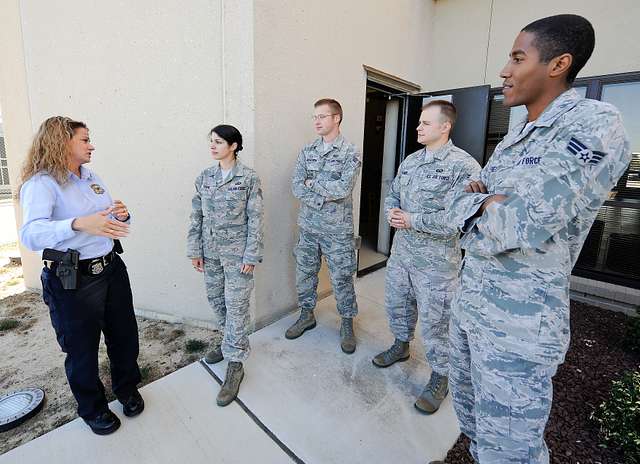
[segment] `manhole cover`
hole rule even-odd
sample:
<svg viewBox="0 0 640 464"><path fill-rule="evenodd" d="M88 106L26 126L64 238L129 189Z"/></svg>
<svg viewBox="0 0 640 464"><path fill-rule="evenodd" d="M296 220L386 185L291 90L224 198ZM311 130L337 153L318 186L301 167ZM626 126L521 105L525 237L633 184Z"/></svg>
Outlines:
<svg viewBox="0 0 640 464"><path fill-rule="evenodd" d="M36 388L32 388L10 393L0 397L0 433L17 426L34 415L42 409L45 394L43 390Z"/></svg>

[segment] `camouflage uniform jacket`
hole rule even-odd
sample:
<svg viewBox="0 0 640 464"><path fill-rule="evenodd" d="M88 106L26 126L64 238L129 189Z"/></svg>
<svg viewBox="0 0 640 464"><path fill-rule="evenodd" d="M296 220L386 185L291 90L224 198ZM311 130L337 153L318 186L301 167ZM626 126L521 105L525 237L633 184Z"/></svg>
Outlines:
<svg viewBox="0 0 640 464"><path fill-rule="evenodd" d="M294 196L301 202L298 223L301 228L313 233L326 234L353 234L353 209L352 192L361 163L357 149L340 135L333 142L330 150L324 153L322 137L302 149L298 157L292 181L292 189ZM312 180L311 187L305 186L305 180Z"/></svg>
<svg viewBox="0 0 640 464"><path fill-rule="evenodd" d="M402 162L392 183L384 203L385 213L388 220L391 208L399 208L410 214L411 229L397 229L396 236L414 247L422 247L428 244L457 247L459 231L451 221L446 210L449 196L459 186L463 186L471 176L477 177L480 171L480 166L468 153L457 147L449 140L445 145L433 152L422 149L410 155Z"/></svg>
<svg viewBox="0 0 640 464"><path fill-rule="evenodd" d="M627 168L631 157L630 148L618 110L609 104L580 97L572 88L558 96L534 122L527 124L526 118L514 127L497 147L479 176L489 193L481 194L458 192L451 206L452 218L458 228L465 233L460 244L466 253L462 271L461 304L453 308L462 312L459 320L484 328L493 343L535 362L548 363L562 363L569 341L569 275L596 215L611 189ZM474 217L485 198L499 192L509 197L502 203L492 203L480 217Z"/></svg>
<svg viewBox="0 0 640 464"><path fill-rule="evenodd" d="M216 253L227 253L241 256L244 264L256 264L262 261L263 249L263 203L260 181L256 172L237 161L230 176L224 182L219 165L207 168L196 178L188 236L188 258L214 257Z"/></svg>

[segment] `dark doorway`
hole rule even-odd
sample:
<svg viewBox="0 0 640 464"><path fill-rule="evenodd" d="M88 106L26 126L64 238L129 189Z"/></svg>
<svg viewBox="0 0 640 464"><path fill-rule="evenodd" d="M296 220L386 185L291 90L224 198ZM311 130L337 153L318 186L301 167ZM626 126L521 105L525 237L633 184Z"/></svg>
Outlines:
<svg viewBox="0 0 640 464"><path fill-rule="evenodd" d="M359 234L362 240L358 256L358 277L384 266L389 255L391 242L391 231L384 216L384 199L395 174L399 157L398 144L402 117L402 99L394 95L392 91L381 86L368 85L366 99L360 211Z"/></svg>

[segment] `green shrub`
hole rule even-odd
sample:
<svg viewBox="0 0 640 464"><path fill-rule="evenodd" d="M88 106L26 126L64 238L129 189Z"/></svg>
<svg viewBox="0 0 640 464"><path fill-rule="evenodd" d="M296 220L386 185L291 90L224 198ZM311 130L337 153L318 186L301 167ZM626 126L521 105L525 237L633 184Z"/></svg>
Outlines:
<svg viewBox="0 0 640 464"><path fill-rule="evenodd" d="M625 458L625 463L632 464L640 464L640 371L629 372L624 373L620 380L613 382L609 398L598 407L591 416L599 425L604 447L611 446L623 451Z"/></svg>
<svg viewBox="0 0 640 464"><path fill-rule="evenodd" d="M204 341L196 339L188 339L185 344L185 348L188 353L194 353L199 352L205 349L207 345Z"/></svg>
<svg viewBox="0 0 640 464"><path fill-rule="evenodd" d="M6 319L0 319L0 331L8 331L14 329L20 325L20 322L17 320L9 318L4 318Z"/></svg>
<svg viewBox="0 0 640 464"><path fill-rule="evenodd" d="M630 351L637 353L640 353L640 309L637 309L638 317L633 317L628 321L623 340L624 347Z"/></svg>

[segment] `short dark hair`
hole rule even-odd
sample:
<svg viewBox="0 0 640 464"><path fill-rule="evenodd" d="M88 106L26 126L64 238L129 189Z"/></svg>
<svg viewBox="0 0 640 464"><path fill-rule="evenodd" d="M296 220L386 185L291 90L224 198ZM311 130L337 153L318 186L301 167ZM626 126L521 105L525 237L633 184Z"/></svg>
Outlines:
<svg viewBox="0 0 640 464"><path fill-rule="evenodd" d="M237 155L243 148L243 142L242 135L236 127L230 125L222 124L214 127L209 133L209 138L214 133L223 139L230 145L236 142L237 147L234 153Z"/></svg>
<svg viewBox="0 0 640 464"><path fill-rule="evenodd" d="M535 34L533 45L539 52L542 63L549 63L552 59L565 53L572 54L573 60L566 77L567 84L572 84L578 73L585 65L589 59L595 47L595 32L590 22L582 16L570 14L563 14L547 17L537 20L524 27L521 31Z"/></svg>
<svg viewBox="0 0 640 464"><path fill-rule="evenodd" d="M343 116L343 112L342 108L340 104L337 100L328 98L320 99L314 103L314 108L323 105L328 105L330 108L332 113L340 116L340 123L342 122Z"/></svg>
<svg viewBox="0 0 640 464"><path fill-rule="evenodd" d="M457 117L457 112L456 108L454 104L446 100L432 100L422 106L422 111L423 111L431 107L440 107L441 116L447 121L451 123L451 131L452 131L456 121Z"/></svg>

